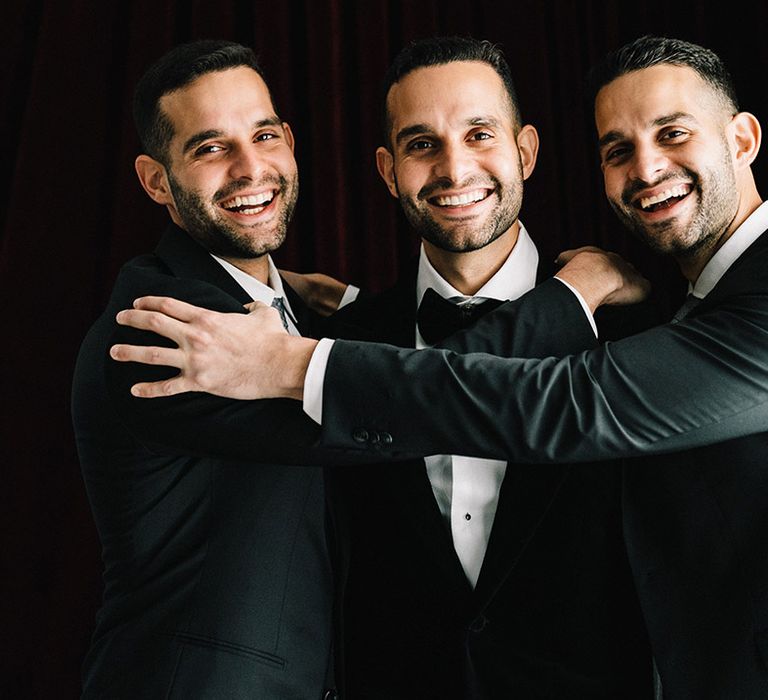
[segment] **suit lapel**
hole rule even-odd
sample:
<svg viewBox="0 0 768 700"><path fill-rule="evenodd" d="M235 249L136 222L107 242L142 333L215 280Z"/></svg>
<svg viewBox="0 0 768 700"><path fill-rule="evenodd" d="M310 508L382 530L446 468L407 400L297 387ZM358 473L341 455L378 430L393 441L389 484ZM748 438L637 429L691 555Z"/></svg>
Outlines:
<svg viewBox="0 0 768 700"><path fill-rule="evenodd" d="M235 281L218 262L211 257L210 253L199 244L184 231L175 225L171 225L162 236L155 250L156 255L165 263L175 276L182 279L203 280L216 286L243 304L252 301L249 295Z"/></svg>
<svg viewBox="0 0 768 700"><path fill-rule="evenodd" d="M202 280L214 285L244 305L252 300L248 294L218 262L214 260L211 254L182 229L172 224L163 235L156 248L155 253L176 277L183 279ZM312 335L318 326L317 315L308 308L296 293L283 281L284 289L296 319L298 328L302 335Z"/></svg>
<svg viewBox="0 0 768 700"><path fill-rule="evenodd" d="M482 609L489 603L511 574L553 502L569 471L571 465L533 465L508 463L501 489L496 513L484 560L475 590L477 609Z"/></svg>
<svg viewBox="0 0 768 700"><path fill-rule="evenodd" d="M401 510L401 517L408 523L414 537L421 542L420 551L426 552L439 573L437 579L441 581L441 585L454 588L461 595L469 597L472 592L454 548L450 531L437 505L423 459L387 468L385 483L388 497L395 506ZM371 332L377 340L405 347L413 347L415 342L416 306L416 267L414 264L396 285L361 307L364 312L364 323L369 324Z"/></svg>
<svg viewBox="0 0 768 700"><path fill-rule="evenodd" d="M501 489L491 534L478 581L474 592L475 608L483 609L510 575L554 499L568 472L569 466L553 465L540 466L508 464ZM472 591L454 548L450 532L440 512L422 461L419 467L404 465L399 478L388 482L397 485L397 492L392 494L392 501L403 506L403 516L413 523L414 535L422 539L424 551L429 552L443 575L458 588L471 595ZM415 338L416 266L392 288L376 298L376 308L366 315L380 340L403 346L413 346ZM548 278L552 271L541 265L536 276L539 280Z"/></svg>
<svg viewBox="0 0 768 700"><path fill-rule="evenodd" d="M753 242L731 265L707 296L690 312L689 317L693 318L711 307L720 303L723 298L738 293L743 288L749 290L753 289L755 276L764 277L768 264L768 231L766 231Z"/></svg>

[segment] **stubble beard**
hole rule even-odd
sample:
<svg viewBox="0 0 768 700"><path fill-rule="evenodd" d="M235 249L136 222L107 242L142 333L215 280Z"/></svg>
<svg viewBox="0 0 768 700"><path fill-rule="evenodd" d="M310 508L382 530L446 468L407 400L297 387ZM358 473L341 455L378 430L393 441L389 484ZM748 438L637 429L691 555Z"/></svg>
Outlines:
<svg viewBox="0 0 768 700"><path fill-rule="evenodd" d="M199 192L184 189L168 169L168 178L177 211L186 231L210 252L224 259L255 259L278 249L284 242L298 197L298 177L295 173L288 177L283 175L255 183L256 188L271 185L276 186L276 197L280 195L280 211L271 221L244 227L251 234L225 220L223 215L211 215L211 209L216 211L217 203L234 196L237 192L254 186L254 183L233 182L215 193L208 203Z"/></svg>
<svg viewBox="0 0 768 700"><path fill-rule="evenodd" d="M431 184L422 189L415 198L403 194L395 181L395 185L403 211L410 225L419 236L441 250L454 253L463 253L481 249L494 241L507 231L517 220L522 203L523 189L521 171L519 184L508 182L503 184L494 177L488 178L494 190L489 196L499 198L491 214L479 225L474 219L464 222L458 221L449 228L439 223L428 210L427 198L435 195L449 186ZM487 180L482 182L470 180L460 185L457 189L463 189L471 187L489 187Z"/></svg>
<svg viewBox="0 0 768 700"><path fill-rule="evenodd" d="M667 174L652 186L657 186L665 181L683 178L692 182L692 192L697 198L697 207L688 226L678 223L676 216L654 225L645 224L639 218L631 201L637 191L647 186L644 182L628 186L622 194L620 202L609 199L611 207L625 226L654 251L682 260L694 259L714 248L735 217L738 206L737 186L729 154L724 143L722 168L718 169L703 169L698 173L683 167L679 172Z"/></svg>

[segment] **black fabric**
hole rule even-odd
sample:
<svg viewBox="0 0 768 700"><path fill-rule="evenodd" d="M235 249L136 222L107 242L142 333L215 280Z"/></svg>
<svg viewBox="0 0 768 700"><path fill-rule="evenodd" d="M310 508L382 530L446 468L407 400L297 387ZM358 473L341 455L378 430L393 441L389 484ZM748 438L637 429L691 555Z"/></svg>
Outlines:
<svg viewBox="0 0 768 700"><path fill-rule="evenodd" d="M432 289L427 289L417 310L417 323L419 331L427 344L432 345L440 342L453 333L471 326L474 322L485 314L494 309L503 302L499 300L491 299L459 305L443 298Z"/></svg>
<svg viewBox="0 0 768 700"><path fill-rule="evenodd" d="M116 341L158 344L160 337L116 325L114 314L142 294L165 294L215 310L241 313L248 296L216 262L183 231L171 226L153 254L128 262L119 276L111 303L84 340L75 374L72 409L83 474L103 550L105 591L83 676L83 698L212 698L227 697L318 700L324 691L331 655L332 575L325 530L326 505L323 469L302 461L317 432L295 402L234 402L200 394L154 400L135 399L129 392L131 384L169 376L168 370L111 361L107 348ZM302 466L277 466L269 457L279 455ZM297 297L290 300L300 320L308 316Z"/></svg>
<svg viewBox="0 0 768 700"><path fill-rule="evenodd" d="M539 466L510 463L502 485L494 524L478 583L473 591L456 556L449 530L435 500L423 460L413 460L394 465L332 470L334 499L348 535L347 574L341 585L345 602L341 624L345 697L355 700L444 700L530 698L575 699L650 699L652 672L647 638L622 539L621 470L614 464ZM508 302L508 309L519 309L513 327L497 328L490 315L474 330L488 339L504 334L512 354L544 355L594 346L595 337L574 295L554 279L519 302ZM416 321L415 292L416 268L414 264L393 289L346 308L340 320L361 326L360 336L413 347ZM428 387L435 399L423 409L440 414L439 386ZM575 322L561 322L570 303L582 314Z"/></svg>
<svg viewBox="0 0 768 700"><path fill-rule="evenodd" d="M354 426L389 432L393 442L378 451L419 450L426 454L457 452L521 461L637 457L624 468L622 502L626 548L663 686L665 700L741 698L757 700L768 696L768 560L764 551L768 530L768 476L764 465L768 447L768 363L768 234L763 234L729 269L715 287L685 319L565 359L523 360L458 355L444 349L413 351L338 341L331 354L326 382L347 387L344 392L327 392L324 410L324 442L370 451L350 438ZM504 304L470 330L446 340L446 348L464 353L479 350L513 358L515 349L501 329L521 312ZM563 305L559 320L581 311ZM348 376L365 377L351 387Z"/></svg>

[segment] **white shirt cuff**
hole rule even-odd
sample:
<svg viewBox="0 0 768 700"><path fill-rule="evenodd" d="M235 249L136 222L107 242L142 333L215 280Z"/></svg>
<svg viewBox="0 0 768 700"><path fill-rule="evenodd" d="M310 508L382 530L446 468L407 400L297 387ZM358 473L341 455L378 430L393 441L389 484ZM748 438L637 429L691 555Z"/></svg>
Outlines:
<svg viewBox="0 0 768 700"><path fill-rule="evenodd" d="M594 318L587 304L581 294L572 285L558 277L554 278L566 286L577 298L589 322L596 337L598 337L598 332Z"/></svg>
<svg viewBox="0 0 768 700"><path fill-rule="evenodd" d="M346 288L337 308L340 309L349 304L355 301L358 295L359 295L360 289L353 285L349 284Z"/></svg>
<svg viewBox="0 0 768 700"><path fill-rule="evenodd" d="M303 409L306 414L318 424L322 424L323 388L325 375L329 357L334 341L324 337L318 343L310 359L305 376L304 388Z"/></svg>

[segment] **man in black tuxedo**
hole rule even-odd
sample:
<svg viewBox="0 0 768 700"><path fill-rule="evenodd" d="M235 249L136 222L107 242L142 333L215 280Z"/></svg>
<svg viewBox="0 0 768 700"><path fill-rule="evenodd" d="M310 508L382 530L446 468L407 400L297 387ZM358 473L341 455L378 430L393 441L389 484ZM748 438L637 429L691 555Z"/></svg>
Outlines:
<svg viewBox="0 0 768 700"><path fill-rule="evenodd" d="M505 304L479 322L472 331L457 334L441 349L413 351L360 343L297 342L280 333L272 313L258 309L240 329L224 316L206 314L181 326L174 317L190 318L189 309L165 301L145 300L123 318L142 327L151 322L173 338L184 339L202 322L216 324L216 337L200 355L162 353L156 360L183 369L178 378L138 389L144 396L196 389L240 397L285 396L307 399L324 377L322 442L328 447L390 456L462 451L468 454L532 462L637 456L624 470L624 529L629 557L666 698L763 698L768 696L768 564L764 545L768 529L768 476L765 469L768 417L768 212L757 191L750 167L760 146L760 126L752 115L739 111L730 78L718 57L704 48L678 40L644 37L611 54L597 73L595 112L607 196L620 217L653 246L675 257L690 284L691 299L669 324L563 360L510 360L517 349L504 332L521 305ZM562 317L580 318L567 290L551 280L523 299L546 292L562 298ZM235 337L249 344L248 356L231 367L225 346ZM120 358L152 360L152 350L122 348ZM266 335L248 342L257 328Z"/></svg>
<svg viewBox="0 0 768 700"><path fill-rule="evenodd" d="M621 531L621 473L611 463L547 468L453 455L433 455L414 463L331 470L349 541L348 572L343 589L344 696L369 700L533 697L564 698L650 698L652 667L646 634L632 580ZM535 287L538 265L537 247L518 218L525 180L534 169L539 142L534 127L522 123L508 64L498 48L486 41L440 36L411 43L395 59L385 79L385 144L376 151L379 172L422 242L419 257L391 290L348 306L335 316L339 336L375 339L406 347L428 347L505 300L518 298ZM562 326L562 346L553 348L547 337L536 346L537 329L529 328L528 354L575 351L568 328Z"/></svg>
<svg viewBox="0 0 768 700"><path fill-rule="evenodd" d="M202 41L178 47L159 60L141 79L135 94L135 118L145 152L135 160L139 180L151 198L168 209L172 222L153 254L134 259L122 269L108 307L84 340L74 377L73 416L83 473L103 549L105 593L84 671L84 698L257 698L316 700L332 696L331 631L332 588L323 473L306 447L315 432L310 422L296 427L296 409L281 402L246 404L200 395L145 402L130 396L128 387L136 381L138 366L118 365L108 359L108 347L117 339L145 342L154 335L128 334L114 322L115 313L141 294L164 293L221 311L243 312L243 304L256 300L277 305L290 333L312 333L313 316L280 277L268 254L282 243L297 199L298 183L291 128L278 117L252 50L230 42ZM282 416L291 414L294 426L288 431ZM299 466L276 466L277 456Z"/></svg>

